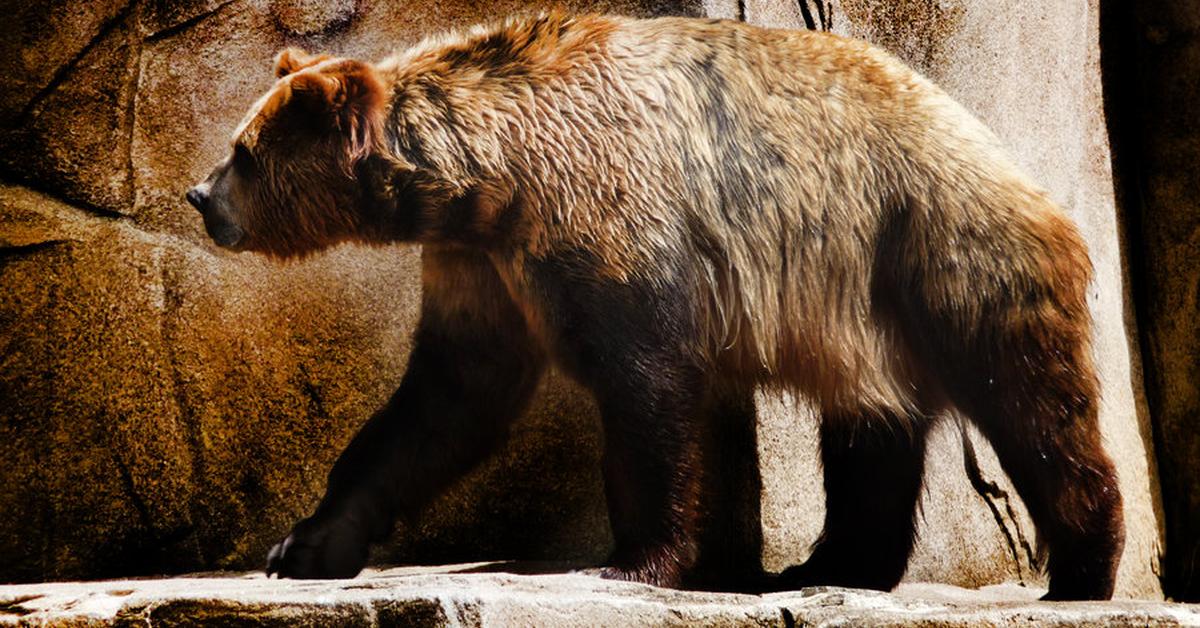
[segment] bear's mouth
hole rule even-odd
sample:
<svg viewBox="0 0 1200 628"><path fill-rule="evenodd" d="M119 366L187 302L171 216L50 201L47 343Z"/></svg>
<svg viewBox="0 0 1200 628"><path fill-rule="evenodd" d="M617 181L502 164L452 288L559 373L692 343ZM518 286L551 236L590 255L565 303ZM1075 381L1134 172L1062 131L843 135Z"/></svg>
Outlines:
<svg viewBox="0 0 1200 628"><path fill-rule="evenodd" d="M211 239L219 246L223 248L235 251L239 251L243 249L241 245L244 239L245 233L240 227L231 223L210 221L206 219L205 224L206 230Z"/></svg>

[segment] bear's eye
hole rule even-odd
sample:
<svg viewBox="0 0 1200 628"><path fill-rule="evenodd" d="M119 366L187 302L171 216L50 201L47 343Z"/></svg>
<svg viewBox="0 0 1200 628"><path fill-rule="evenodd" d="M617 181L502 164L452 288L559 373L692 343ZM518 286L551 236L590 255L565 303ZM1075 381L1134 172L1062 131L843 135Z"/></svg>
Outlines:
<svg viewBox="0 0 1200 628"><path fill-rule="evenodd" d="M234 145L233 163L233 167L241 173L248 173L252 172L255 166L255 159L247 147L240 143Z"/></svg>

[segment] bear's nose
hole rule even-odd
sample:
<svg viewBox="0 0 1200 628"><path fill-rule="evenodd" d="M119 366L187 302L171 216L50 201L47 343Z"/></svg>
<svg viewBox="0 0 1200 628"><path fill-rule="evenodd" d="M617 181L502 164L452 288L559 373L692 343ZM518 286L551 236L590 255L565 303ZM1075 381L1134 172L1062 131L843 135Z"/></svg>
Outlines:
<svg viewBox="0 0 1200 628"><path fill-rule="evenodd" d="M208 194L206 189L199 185L198 185L188 190L186 197L187 201L199 211L203 213L207 204L208 198Z"/></svg>

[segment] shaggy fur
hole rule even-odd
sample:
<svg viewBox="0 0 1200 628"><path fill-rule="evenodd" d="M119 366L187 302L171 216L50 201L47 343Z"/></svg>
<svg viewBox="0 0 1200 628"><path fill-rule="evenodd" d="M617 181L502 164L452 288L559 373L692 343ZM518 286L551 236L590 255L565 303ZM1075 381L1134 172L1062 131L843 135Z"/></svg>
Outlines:
<svg viewBox="0 0 1200 628"><path fill-rule="evenodd" d="M1081 237L1063 213L1015 167L988 130L942 91L880 49L829 34L761 29L738 23L672 18L651 20L551 14L430 40L375 65L285 51L277 61L278 84L257 103L235 135L235 154L190 194L220 244L285 257L303 255L341 241L423 243L424 312L409 370L393 400L370 421L336 464L319 510L271 552L269 569L291 577L350 576L362 568L368 541L384 539L395 516L414 512L491 450L523 409L546 363L553 362L596 393L607 436L604 469L616 549L603 575L675 587L697 560L703 426L725 397L743 400L756 386L790 390L815 400L822 412L822 450L829 506L824 534L807 564L784 572L773 585L841 584L889 589L901 579L911 549L927 427L944 410L957 407L987 435L1049 547L1050 598L1108 598L1123 542L1121 505L1112 464L1101 447L1086 298L1091 266Z"/></svg>

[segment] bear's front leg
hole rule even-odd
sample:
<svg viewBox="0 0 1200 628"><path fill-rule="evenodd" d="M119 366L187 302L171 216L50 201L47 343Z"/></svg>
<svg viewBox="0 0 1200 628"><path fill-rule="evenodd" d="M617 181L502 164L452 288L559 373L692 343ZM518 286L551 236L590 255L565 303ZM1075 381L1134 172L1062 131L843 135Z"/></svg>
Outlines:
<svg viewBox="0 0 1200 628"><path fill-rule="evenodd" d="M327 491L313 515L297 523L289 535L268 553L267 573L292 578L343 578L355 576L367 562L369 543L385 540L397 516L413 516L429 501L485 457L505 438L511 422L523 412L543 370L544 355L489 262L480 254L426 247L424 257L422 314L405 378L389 402L365 424L336 462L330 474Z"/></svg>

